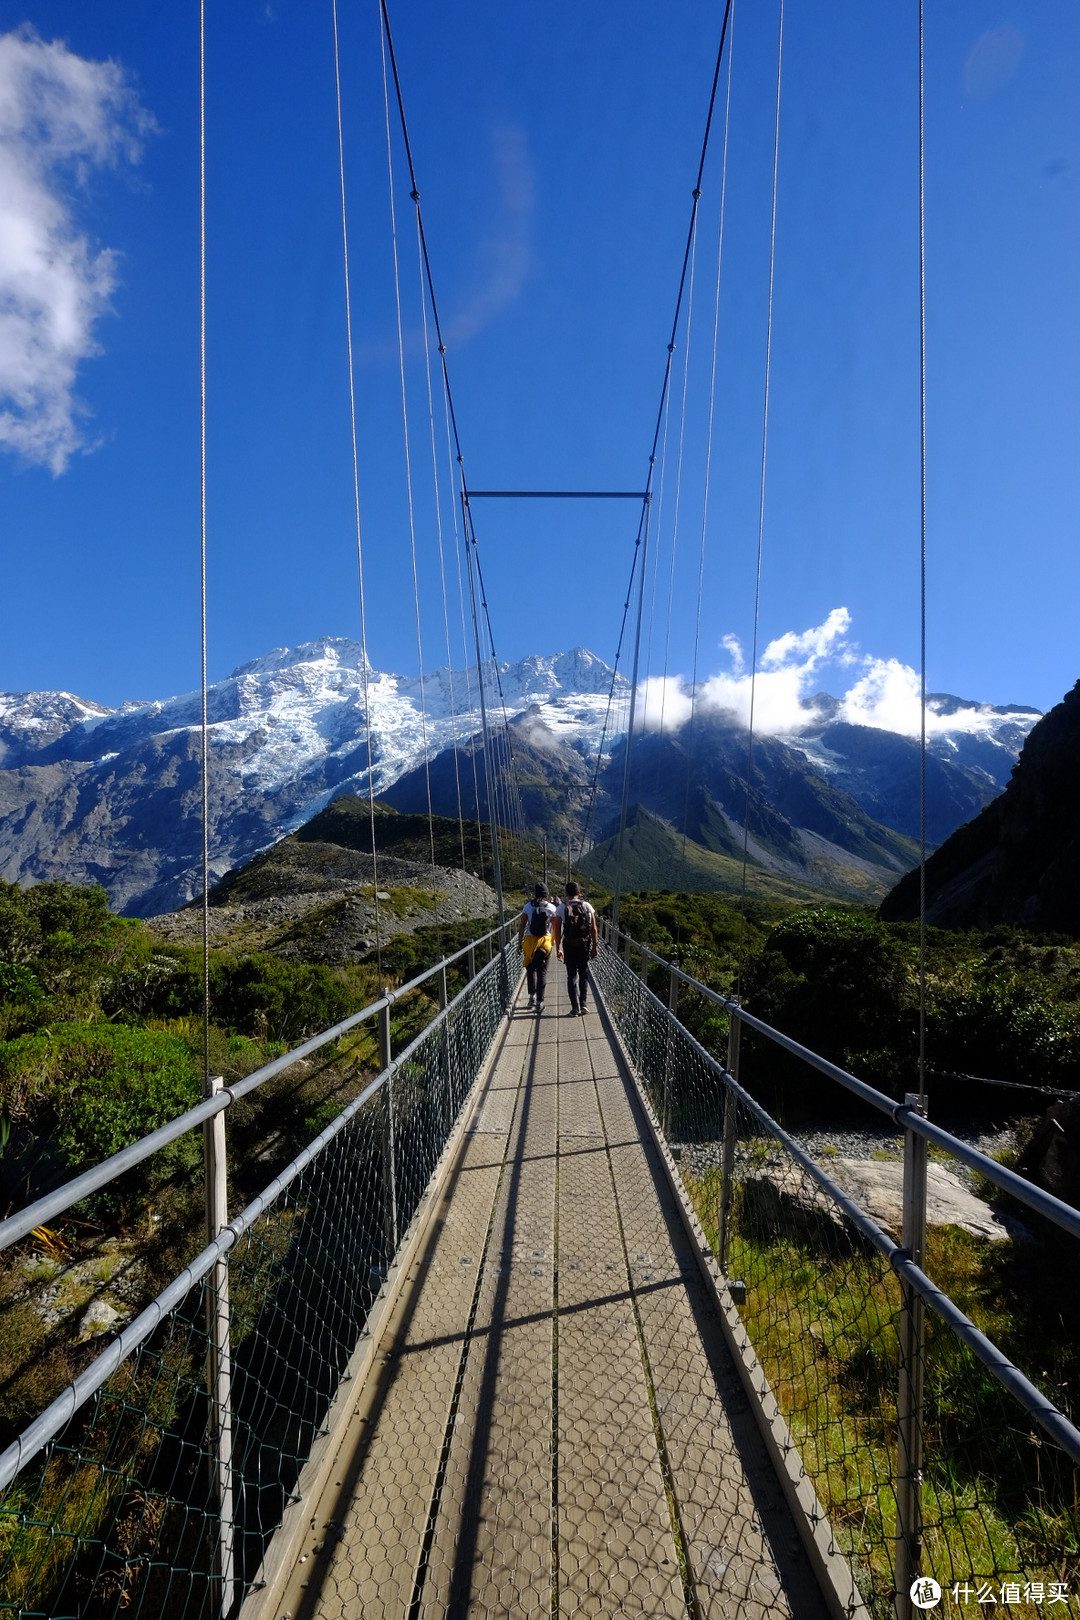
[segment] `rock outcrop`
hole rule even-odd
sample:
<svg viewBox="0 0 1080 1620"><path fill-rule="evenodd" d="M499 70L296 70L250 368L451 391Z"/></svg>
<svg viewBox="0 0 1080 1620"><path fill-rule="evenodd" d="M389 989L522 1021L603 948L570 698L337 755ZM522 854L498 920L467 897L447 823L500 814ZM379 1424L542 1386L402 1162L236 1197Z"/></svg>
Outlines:
<svg viewBox="0 0 1080 1620"><path fill-rule="evenodd" d="M797 1165L783 1163L758 1169L743 1179L744 1216L764 1233L783 1231L827 1249L850 1244L856 1237L837 1206ZM899 1240L902 1228L903 1194L903 1163L898 1160L865 1160L836 1156L821 1165L830 1178L878 1225ZM975 1195L947 1168L931 1161L927 1171L927 1221L930 1226L954 1226L974 1236L999 1242L1019 1233L1018 1223L1009 1223Z"/></svg>
<svg viewBox="0 0 1080 1620"><path fill-rule="evenodd" d="M954 833L926 862L927 921L945 928L988 927L1005 924L1036 931L1052 931L1080 936L1080 681L1075 688L1036 725L1027 738L1005 792ZM884 920L910 920L919 914L919 882L916 870L901 880L883 901L879 912Z"/></svg>

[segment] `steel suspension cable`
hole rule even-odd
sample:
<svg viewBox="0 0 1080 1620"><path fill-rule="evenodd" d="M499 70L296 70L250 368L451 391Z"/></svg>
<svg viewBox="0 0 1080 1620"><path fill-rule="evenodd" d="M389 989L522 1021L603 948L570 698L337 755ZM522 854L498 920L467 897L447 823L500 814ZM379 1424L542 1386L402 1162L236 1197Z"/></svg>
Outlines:
<svg viewBox="0 0 1080 1620"><path fill-rule="evenodd" d="M648 554L650 501L647 497L643 504L638 543L641 547L641 563L630 689L630 695L620 814L620 824L616 854L614 891L612 902L612 920L614 928L618 928L632 764L632 749L636 712L642 621ZM652 476L653 455L650 459L650 481Z"/></svg>
<svg viewBox="0 0 1080 1620"><path fill-rule="evenodd" d="M646 572L651 494L658 448L670 386L673 360L695 236L704 172L733 0L726 0L692 199L692 204L665 364L649 459L642 515L635 544L643 549L633 663L634 677L631 685L623 789L612 913L613 921L617 927L621 889L621 869L624 849L637 695L636 688L640 656L641 621Z"/></svg>
<svg viewBox="0 0 1080 1620"><path fill-rule="evenodd" d="M480 603L490 647L491 664L499 700L502 724L502 735L506 751L506 771L502 778L502 795L506 818L504 825L508 829L518 831L520 871L524 884L525 848L524 813L519 778L503 685L496 652L485 585L478 550L476 564ZM497 772L496 787L498 791L500 777Z"/></svg>
<svg viewBox="0 0 1080 1620"><path fill-rule="evenodd" d="M380 37L393 266L397 340L411 566L413 586L425 785L429 832L431 892L436 921L438 921L438 894L435 870L435 850L428 739L424 665L416 536L414 489L408 409L403 319L396 217L395 186L385 34Z"/></svg>
<svg viewBox="0 0 1080 1620"><path fill-rule="evenodd" d="M623 645L629 614L638 559L638 550L635 545L623 607L620 629L602 731L597 751L592 783L580 844L581 852L585 851L598 789L598 781L603 759L605 741L609 731L614 707L614 697Z"/></svg>
<svg viewBox="0 0 1080 1620"><path fill-rule="evenodd" d="M664 653L659 731L663 734L666 705L671 623L672 614L684 459L686 419L697 251L697 231L692 250L687 303L687 315L683 351L683 372L680 405L674 500L672 520L670 562L665 627Z"/></svg>
<svg viewBox="0 0 1080 1620"><path fill-rule="evenodd" d="M451 504L453 521L454 553L457 580L464 676L466 685L466 699L471 715L473 702L470 672L470 659L466 626L464 581L462 574L462 538L458 523L458 504L455 499ZM475 745L470 750L470 758L481 877L484 869L484 851L478 775ZM454 483L454 461L448 393L443 389L443 400L447 456L452 490Z"/></svg>
<svg viewBox="0 0 1080 1620"><path fill-rule="evenodd" d="M205 0L200 0L199 11L199 356L200 378L200 651L201 743L201 795L203 1042L204 1091L209 1092L210 1083L209 808L208 638L207 589L207 292L206 269L206 44Z"/></svg>
<svg viewBox="0 0 1080 1620"><path fill-rule="evenodd" d="M459 763L459 742L449 621L444 545L442 484L439 472L439 456L437 442L426 292L423 281L423 262L419 236L417 232L418 261L421 281L420 300L422 319L430 446L435 500L436 533L444 633L447 658L447 676L450 702L455 786L462 873L466 866L464 824Z"/></svg>
<svg viewBox="0 0 1080 1620"><path fill-rule="evenodd" d="M691 687L691 707L688 726L686 786L684 797L683 832L683 855L685 859L697 697L703 588L713 451L718 344L729 150L730 116L733 64L735 12L733 8L729 42L717 249L717 266L714 300L709 397L698 567Z"/></svg>
<svg viewBox="0 0 1080 1620"><path fill-rule="evenodd" d="M766 488L774 305L778 185L784 25L784 0L780 0L779 10L773 152L766 349L763 401L758 522L747 747L746 792L745 796L740 906L740 935L736 985L740 987L746 936L746 912L749 848L749 827L752 797L752 776L758 646L759 636Z"/></svg>
<svg viewBox="0 0 1080 1620"><path fill-rule="evenodd" d="M648 639L646 648L645 667L647 674L652 672L652 634L655 621L656 595L664 527L666 486L671 419L671 391L669 391L664 410L664 421L659 450L659 468L655 501L655 514L654 527L656 538L651 580ZM685 362L686 350L684 345L683 356Z"/></svg>
<svg viewBox="0 0 1080 1620"><path fill-rule="evenodd" d="M919 981L918 1084L920 1107L926 1106L926 1011L927 989L926 940L927 758L926 604L927 600L927 437L925 194L925 39L924 0L919 0L918 81L919 292L920 438L920 762Z"/></svg>
<svg viewBox="0 0 1080 1620"><path fill-rule="evenodd" d="M449 415L462 502L464 538L469 564L470 607L475 619L477 608L473 563L479 568L479 551L468 505L468 491L460 436L450 383L446 345L436 295L407 120L386 0L380 0L380 14L394 87L411 187L410 194L415 205L426 281L441 362L444 392ZM481 716L485 755L485 778L492 776L488 753L490 741L480 648L479 625L474 622L474 640L476 644L478 681L481 703ZM490 830L501 920L503 913L501 881L501 862L496 825L493 819ZM493 804L488 781L489 812ZM490 616L486 626L491 636Z"/></svg>
<svg viewBox="0 0 1080 1620"><path fill-rule="evenodd" d="M362 661L361 678L364 706L367 765L367 794L372 853L372 872L377 974L382 981L382 935L379 894L378 857L374 803L374 764L372 747L369 672L366 629L366 605L358 459L358 439L347 198L345 172L343 107L342 100L338 0L331 0L342 243L348 389L349 397L352 482Z"/></svg>
<svg viewBox="0 0 1080 1620"><path fill-rule="evenodd" d="M489 833L498 905L498 920L501 927L505 920L500 841L497 819L494 812L493 767L483 672L483 661L476 599L475 562L475 546L470 536L471 526L467 504L463 493L463 521L471 618L476 659L478 690L481 713L485 791L489 822Z"/></svg>

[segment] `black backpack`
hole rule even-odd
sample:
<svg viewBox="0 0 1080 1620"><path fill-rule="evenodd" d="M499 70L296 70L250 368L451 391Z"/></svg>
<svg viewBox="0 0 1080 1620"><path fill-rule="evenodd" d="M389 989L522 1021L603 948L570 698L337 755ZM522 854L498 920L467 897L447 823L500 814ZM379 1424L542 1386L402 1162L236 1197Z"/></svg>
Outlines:
<svg viewBox="0 0 1080 1620"><path fill-rule="evenodd" d="M550 931L550 918L552 909L549 902L545 900L537 900L532 903L533 907L528 931L530 935L539 938L545 937Z"/></svg>
<svg viewBox="0 0 1080 1620"><path fill-rule="evenodd" d="M565 911L562 929L562 940L564 944L577 945L591 945L592 939L591 919L585 902L579 899L565 901Z"/></svg>

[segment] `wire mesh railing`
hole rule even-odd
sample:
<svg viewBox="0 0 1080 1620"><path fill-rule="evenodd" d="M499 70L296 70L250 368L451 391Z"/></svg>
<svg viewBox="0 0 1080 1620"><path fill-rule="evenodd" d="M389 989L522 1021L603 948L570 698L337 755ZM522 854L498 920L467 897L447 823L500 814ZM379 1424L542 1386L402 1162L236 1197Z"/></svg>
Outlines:
<svg viewBox="0 0 1080 1620"><path fill-rule="evenodd" d="M924 1120L925 1136L906 1129L902 1242L879 1224L830 1176L828 1154L816 1161L737 1083L739 1037L746 1023L767 1034L766 1026L675 968L666 1007L626 959L639 951L643 974L670 966L623 936L613 936L623 952L603 946L594 967L600 991L740 1313L745 1331L865 1606L873 1616L904 1614L940 1602L946 1612L1066 1613L1080 1609L1080 1435L1071 1422L1073 1391L1045 1376L1046 1353L1034 1349L1024 1371L970 1320L950 1293L952 1286L974 1312L1002 1266L985 1254L1015 1246L965 1238L951 1226L920 1233L920 1174L925 1205L927 1137L958 1166L1015 1190L1019 1178ZM722 1063L688 1032L671 1007L691 990L725 1006L730 1046ZM1077 1213L1022 1182L1029 1209L1057 1220L1045 1241L1073 1247ZM903 1126L913 1112L845 1075L845 1082ZM1033 1315L1051 1302L1031 1300ZM1061 1275L1076 1269L1072 1252Z"/></svg>
<svg viewBox="0 0 1080 1620"><path fill-rule="evenodd" d="M389 997L357 1016L380 1020L381 1072L233 1219L211 1219L212 1242L60 1394L0 1457L0 1612L34 1620L156 1614L202 1620L233 1615L257 1576L266 1548L349 1379L357 1344L491 1046L519 975L516 948L494 936L496 953L452 1000L446 997L445 963L434 969L445 1005L396 1057L389 1053ZM203 1105L207 1126L221 1125L220 1111Z"/></svg>

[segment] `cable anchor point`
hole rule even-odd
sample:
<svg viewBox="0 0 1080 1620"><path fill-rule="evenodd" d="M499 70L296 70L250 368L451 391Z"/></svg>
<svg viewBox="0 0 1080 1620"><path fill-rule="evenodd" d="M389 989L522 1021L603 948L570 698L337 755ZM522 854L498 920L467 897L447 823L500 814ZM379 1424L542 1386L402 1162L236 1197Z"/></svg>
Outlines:
<svg viewBox="0 0 1080 1620"><path fill-rule="evenodd" d="M410 193L410 196L413 201L417 203L420 201L420 194L417 189L413 189Z"/></svg>

